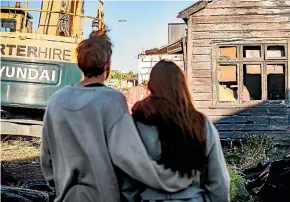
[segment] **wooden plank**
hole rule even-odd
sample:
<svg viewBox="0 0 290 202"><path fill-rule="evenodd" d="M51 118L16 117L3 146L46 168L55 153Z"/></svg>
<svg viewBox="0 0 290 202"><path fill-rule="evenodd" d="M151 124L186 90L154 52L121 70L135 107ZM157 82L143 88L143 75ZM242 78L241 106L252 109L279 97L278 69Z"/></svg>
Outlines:
<svg viewBox="0 0 290 202"><path fill-rule="evenodd" d="M286 132L284 131L219 131L220 137L221 139L230 138L243 138L247 135L265 135L269 136L275 141L282 140L287 141L288 138L289 140L289 132L288 135L286 130Z"/></svg>
<svg viewBox="0 0 290 202"><path fill-rule="evenodd" d="M181 18L186 19L193 13L195 13L206 7L208 3L207 1L199 1L201 2L196 2L194 6L189 7L180 12L178 16L177 17L177 18Z"/></svg>
<svg viewBox="0 0 290 202"><path fill-rule="evenodd" d="M218 45L214 44L212 46L212 55L211 53L212 60L211 65L212 75L217 75L217 46ZM217 85L214 84L218 83L217 78L217 76L213 76L212 80L213 92L213 101L214 105L216 105L218 101L218 92Z"/></svg>
<svg viewBox="0 0 290 202"><path fill-rule="evenodd" d="M262 116L258 115L256 116L211 116L211 121L212 119L215 123L222 124L238 124L242 123L244 124L248 123L255 124L290 124L288 119L289 117L288 115L274 116Z"/></svg>
<svg viewBox="0 0 290 202"><path fill-rule="evenodd" d="M209 54L207 55L192 55L192 61L195 62L211 62L211 55Z"/></svg>
<svg viewBox="0 0 290 202"><path fill-rule="evenodd" d="M192 73L192 77L195 78L210 78L212 77L211 72L211 70L193 70Z"/></svg>
<svg viewBox="0 0 290 202"><path fill-rule="evenodd" d="M212 83L211 79L205 78L194 78L190 77L193 78L191 80L191 84L192 86L197 85L212 85Z"/></svg>
<svg viewBox="0 0 290 202"><path fill-rule="evenodd" d="M204 108L209 108L207 107L212 106L212 101L193 101L193 103L195 107Z"/></svg>
<svg viewBox="0 0 290 202"><path fill-rule="evenodd" d="M196 55L207 55L211 54L211 46L204 47L200 47L194 46L192 50L192 53Z"/></svg>
<svg viewBox="0 0 290 202"><path fill-rule="evenodd" d="M266 16L260 15L262 16L256 15L249 15L241 17L242 16L231 16L224 15L220 16L212 16L194 17L194 15L191 19L191 22L195 24L215 24L219 23L224 24L230 23L228 24L237 23L280 23L289 22L289 16L285 15L286 16L278 15L264 15Z"/></svg>
<svg viewBox="0 0 290 202"><path fill-rule="evenodd" d="M276 31L275 30L271 31L225 31L220 30L222 31L200 32L193 32L192 35L193 39L197 40L198 39L216 39L243 38L286 38L290 37L290 30Z"/></svg>
<svg viewBox="0 0 290 202"><path fill-rule="evenodd" d="M214 39L208 38L210 39L194 39L194 38L191 40L194 47L198 48L199 47L205 47L212 46L214 42L215 43L219 41L220 42L231 42L232 44L236 44L245 43L244 38L238 37L234 38L226 38ZM281 43L288 43L287 39L275 38L276 37L267 36L266 37L260 38L259 37L247 38L246 44L247 43L249 44L254 43L262 43L266 44ZM233 32L235 33L234 30Z"/></svg>
<svg viewBox="0 0 290 202"><path fill-rule="evenodd" d="M242 8L261 7L290 7L290 1L277 1L279 0L265 1L232 1L224 0L221 0L208 4L207 8Z"/></svg>
<svg viewBox="0 0 290 202"><path fill-rule="evenodd" d="M290 8L266 8L262 9L258 8L248 8L244 7L244 8L206 8L198 12L193 14L193 16L213 16L228 15L226 16L235 15L275 15L279 14L283 15L284 14L286 15L290 13Z"/></svg>
<svg viewBox="0 0 290 202"><path fill-rule="evenodd" d="M190 69L191 67L193 70L197 70L201 69L206 70L210 70L211 68L211 62L195 62L191 63Z"/></svg>
<svg viewBox="0 0 290 202"><path fill-rule="evenodd" d="M262 124L258 123L260 124L215 124L217 129L220 131L288 131L289 129L289 125L283 124Z"/></svg>
<svg viewBox="0 0 290 202"><path fill-rule="evenodd" d="M229 106L225 106L224 108L218 108L204 109L200 110L207 115L210 116L224 116L233 115L256 116L258 113L260 116L279 115L288 115L289 117L290 112L290 108L266 108L268 107L262 108L255 107L253 108L247 108L237 107L229 108Z"/></svg>
<svg viewBox="0 0 290 202"><path fill-rule="evenodd" d="M189 38L188 36L188 39L192 39L191 42L192 40L193 47L199 48L197 47L207 47L211 46L212 42L212 40L210 39L198 40L194 40L194 38Z"/></svg>
<svg viewBox="0 0 290 202"><path fill-rule="evenodd" d="M193 85L192 88L192 92L194 93L198 93L202 92L207 93L212 93L212 85Z"/></svg>
<svg viewBox="0 0 290 202"><path fill-rule="evenodd" d="M212 93L193 93L193 100L196 101L211 101L212 99Z"/></svg>
<svg viewBox="0 0 290 202"><path fill-rule="evenodd" d="M250 130L256 131L254 130L261 131L272 131L270 130L277 131L284 131L288 130L289 125L283 125L279 124L275 125L263 124L216 124L216 128L220 131L252 131Z"/></svg>
<svg viewBox="0 0 290 202"><path fill-rule="evenodd" d="M226 31L234 31L241 30L245 31L248 30L259 31L263 31L276 30L274 31L282 30L286 30L286 29L290 30L290 20L289 22L283 23L241 23L221 24L193 24L194 33L195 32L199 32L199 31L203 32L208 31L221 31L219 30Z"/></svg>

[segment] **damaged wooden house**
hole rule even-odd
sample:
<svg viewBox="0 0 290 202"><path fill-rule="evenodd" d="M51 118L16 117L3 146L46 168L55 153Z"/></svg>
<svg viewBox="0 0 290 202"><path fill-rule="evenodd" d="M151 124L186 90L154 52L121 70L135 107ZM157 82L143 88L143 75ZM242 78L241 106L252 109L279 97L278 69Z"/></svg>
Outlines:
<svg viewBox="0 0 290 202"><path fill-rule="evenodd" d="M290 0L240 0L236 1L230 0L200 0L179 13L178 18L183 19L187 26L187 33L183 42L182 54L185 66L184 67L190 86L195 105L197 109L207 115L215 124L220 134L223 139L240 137L246 134L261 135L271 135L277 142L290 144L290 61L289 57L290 47Z"/></svg>
<svg viewBox="0 0 290 202"><path fill-rule="evenodd" d="M182 18L187 23L187 74L195 104L199 110L205 113L216 125L222 137L238 137L245 134L266 134L278 139L290 140L290 61L289 57L290 47L290 0L241 0L237 1L227 0L214 0L212 1L199 1L179 13L178 18Z"/></svg>

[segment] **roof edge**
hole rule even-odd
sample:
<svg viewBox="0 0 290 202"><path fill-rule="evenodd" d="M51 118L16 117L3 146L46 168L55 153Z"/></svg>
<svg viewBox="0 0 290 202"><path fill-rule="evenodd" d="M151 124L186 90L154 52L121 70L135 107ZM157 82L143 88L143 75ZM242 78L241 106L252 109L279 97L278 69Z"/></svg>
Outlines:
<svg viewBox="0 0 290 202"><path fill-rule="evenodd" d="M190 15L191 15L203 9L207 6L207 4L213 1L214 0L200 0L198 1L192 5L179 12L177 18L188 19Z"/></svg>

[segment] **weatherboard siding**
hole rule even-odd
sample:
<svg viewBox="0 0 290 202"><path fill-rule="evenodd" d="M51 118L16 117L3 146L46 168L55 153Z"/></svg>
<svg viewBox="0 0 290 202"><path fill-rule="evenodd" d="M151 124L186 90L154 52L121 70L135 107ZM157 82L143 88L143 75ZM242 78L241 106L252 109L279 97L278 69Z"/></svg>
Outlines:
<svg viewBox="0 0 290 202"><path fill-rule="evenodd" d="M290 0L264 0L248 1L217 0L207 4L202 10L203 3L196 4L196 8L190 8L179 16L183 17L192 11L198 11L188 16L188 41L187 48L188 78L191 90L196 107L214 121L223 138L234 137L240 137L245 134L266 134L281 139L290 137L290 68L289 56L290 50ZM216 64L215 51L215 44L224 42L241 43L246 41L251 42L264 42L269 44L273 41L279 41L288 44L288 103L278 104L270 104L262 101L255 104L245 104L227 105L219 106L215 105L215 71L213 71Z"/></svg>

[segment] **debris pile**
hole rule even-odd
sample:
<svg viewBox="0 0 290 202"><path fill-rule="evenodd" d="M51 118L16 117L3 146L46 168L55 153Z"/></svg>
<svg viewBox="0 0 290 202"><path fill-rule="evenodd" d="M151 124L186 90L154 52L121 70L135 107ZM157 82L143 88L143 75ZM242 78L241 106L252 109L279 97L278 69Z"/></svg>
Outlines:
<svg viewBox="0 0 290 202"><path fill-rule="evenodd" d="M283 159L265 163L259 163L257 167L252 169L249 169L244 172L247 177L247 181L245 185L247 191L251 194L259 197L265 202L271 202L275 201L284 202L289 201L290 197L290 158L289 156Z"/></svg>

